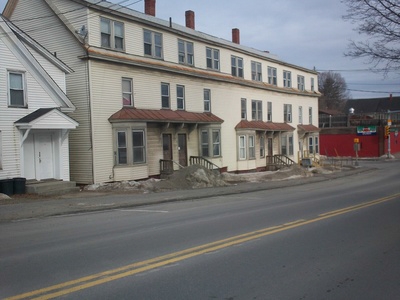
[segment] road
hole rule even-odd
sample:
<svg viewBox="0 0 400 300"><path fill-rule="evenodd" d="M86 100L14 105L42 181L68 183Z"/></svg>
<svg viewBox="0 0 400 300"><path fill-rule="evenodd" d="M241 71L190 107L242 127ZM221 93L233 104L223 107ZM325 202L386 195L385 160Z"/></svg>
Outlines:
<svg viewBox="0 0 400 300"><path fill-rule="evenodd" d="M56 217L0 224L0 298L23 299L193 299L398 299L400 292L400 161L385 162L361 162L377 168L376 170L348 177L306 185L251 193L216 197L144 207Z"/></svg>

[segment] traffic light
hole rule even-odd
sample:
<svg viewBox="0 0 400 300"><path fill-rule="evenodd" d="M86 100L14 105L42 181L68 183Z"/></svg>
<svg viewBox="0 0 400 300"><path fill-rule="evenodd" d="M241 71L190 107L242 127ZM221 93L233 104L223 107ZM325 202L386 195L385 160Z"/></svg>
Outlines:
<svg viewBox="0 0 400 300"><path fill-rule="evenodd" d="M384 134L386 139L389 138L390 134L390 128L387 124L385 127L385 134Z"/></svg>

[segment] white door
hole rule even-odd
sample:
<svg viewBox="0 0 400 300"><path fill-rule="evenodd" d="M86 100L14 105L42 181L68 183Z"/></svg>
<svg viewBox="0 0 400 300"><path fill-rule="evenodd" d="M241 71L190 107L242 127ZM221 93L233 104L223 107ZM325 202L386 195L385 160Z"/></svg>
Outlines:
<svg viewBox="0 0 400 300"><path fill-rule="evenodd" d="M36 178L39 180L51 178L54 178L54 163L53 134L34 134L35 146L35 150L36 170Z"/></svg>

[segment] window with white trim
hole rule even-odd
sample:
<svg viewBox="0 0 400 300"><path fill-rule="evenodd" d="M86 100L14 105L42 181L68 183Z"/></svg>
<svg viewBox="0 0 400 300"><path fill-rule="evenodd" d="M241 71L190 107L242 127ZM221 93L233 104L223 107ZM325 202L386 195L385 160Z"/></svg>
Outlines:
<svg viewBox="0 0 400 300"><path fill-rule="evenodd" d="M255 157L255 137L254 135L250 135L248 136L249 152L249 159L254 159Z"/></svg>
<svg viewBox="0 0 400 300"><path fill-rule="evenodd" d="M220 138L221 140L220 134L220 130L218 130L214 129L213 131L212 129L212 139L213 153L213 157L217 157L221 155L221 145Z"/></svg>
<svg viewBox="0 0 400 300"><path fill-rule="evenodd" d="M133 163L145 163L146 161L146 150L145 139L145 135L143 130L133 130L132 133L132 139L133 159Z"/></svg>
<svg viewBox="0 0 400 300"><path fill-rule="evenodd" d="M115 128L115 164L123 166L124 165L132 165L146 163L146 137L145 129L127 127L125 128Z"/></svg>
<svg viewBox="0 0 400 300"><path fill-rule="evenodd" d="M10 71L8 72L9 84L9 106L12 107L27 107L26 99L25 78L25 73L23 72L18 72Z"/></svg>
<svg viewBox="0 0 400 300"><path fill-rule="evenodd" d="M118 50L124 50L124 23L116 21L101 17L100 20L101 42L101 46L107 48Z"/></svg>
<svg viewBox="0 0 400 300"><path fill-rule="evenodd" d="M257 121L262 121L262 101L258 100L252 100L252 120Z"/></svg>
<svg viewBox="0 0 400 300"><path fill-rule="evenodd" d="M161 83L161 105L162 103L161 107L165 109L169 109L170 107L170 87L168 83Z"/></svg>
<svg viewBox="0 0 400 300"><path fill-rule="evenodd" d="M314 78L311 78L311 91L314 92L315 91L315 87Z"/></svg>
<svg viewBox="0 0 400 300"><path fill-rule="evenodd" d="M194 65L194 49L193 44L194 43L178 39L178 55L179 63L184 64L190 65Z"/></svg>
<svg viewBox="0 0 400 300"><path fill-rule="evenodd" d="M298 90L303 91L305 90L305 81L304 76L299 75L297 76Z"/></svg>
<svg viewBox="0 0 400 300"><path fill-rule="evenodd" d="M266 135L262 134L260 136L260 158L264 158L265 156L265 136Z"/></svg>
<svg viewBox="0 0 400 300"><path fill-rule="evenodd" d="M272 102L267 102L267 120L268 122L272 122Z"/></svg>
<svg viewBox="0 0 400 300"><path fill-rule="evenodd" d="M145 29L144 30L144 53L146 56L150 56L154 58L162 59L163 57L163 51L162 34Z"/></svg>
<svg viewBox="0 0 400 300"><path fill-rule="evenodd" d="M246 136L242 135L238 137L239 139L239 160L245 160L247 156L246 153Z"/></svg>
<svg viewBox="0 0 400 300"><path fill-rule="evenodd" d="M319 152L319 137L317 136L309 136L308 141L308 145L309 153L312 154L318 154Z"/></svg>
<svg viewBox="0 0 400 300"><path fill-rule="evenodd" d="M119 165L126 164L128 163L127 150L127 144L126 131L117 131L117 162Z"/></svg>
<svg viewBox="0 0 400 300"><path fill-rule="evenodd" d="M273 67L268 67L268 83L272 85L277 85L277 69Z"/></svg>
<svg viewBox="0 0 400 300"><path fill-rule="evenodd" d="M262 81L262 67L261 63L253 61L251 61L251 68L252 80L255 81Z"/></svg>
<svg viewBox="0 0 400 300"><path fill-rule="evenodd" d="M215 128L209 127L211 128L202 129L200 132L201 156L206 157L220 157L221 155L221 133L220 128Z"/></svg>
<svg viewBox="0 0 400 300"><path fill-rule="evenodd" d="M209 69L218 70L220 69L220 65L219 50L217 49L206 47L206 54L207 68Z"/></svg>
<svg viewBox="0 0 400 300"><path fill-rule="evenodd" d="M232 76L239 77L243 78L244 75L243 70L243 58L237 57L232 55L231 58L231 72Z"/></svg>
<svg viewBox="0 0 400 300"><path fill-rule="evenodd" d="M303 111L302 106L299 106L299 111L298 109L299 113L298 112L299 116L299 122L298 120L299 124L303 124Z"/></svg>
<svg viewBox="0 0 400 300"><path fill-rule="evenodd" d="M293 139L293 135L291 134L282 134L281 139L281 154L284 155L289 156L293 156L294 150Z"/></svg>
<svg viewBox="0 0 400 300"><path fill-rule="evenodd" d="M211 90L209 89L204 89L204 112L211 112Z"/></svg>
<svg viewBox="0 0 400 300"><path fill-rule="evenodd" d="M292 86L291 81L291 72L289 71L283 71L283 83L284 87L289 88L293 87Z"/></svg>
<svg viewBox="0 0 400 300"><path fill-rule="evenodd" d="M177 109L180 110L185 110L185 86L181 85L177 85Z"/></svg>
<svg viewBox="0 0 400 300"><path fill-rule="evenodd" d="M133 88L132 79L130 78L122 78L122 100L123 106L133 106Z"/></svg>
<svg viewBox="0 0 400 300"><path fill-rule="evenodd" d="M202 130L201 133L201 156L204 157L209 157L209 131L207 130Z"/></svg>
<svg viewBox="0 0 400 300"><path fill-rule="evenodd" d="M309 124L311 125L313 121L313 117L312 114L313 116L312 108L313 107L309 107Z"/></svg>
<svg viewBox="0 0 400 300"><path fill-rule="evenodd" d="M247 118L247 99L243 98L241 100L241 118L242 120L246 120Z"/></svg>
<svg viewBox="0 0 400 300"><path fill-rule="evenodd" d="M290 104L284 104L284 122L291 123L292 121L292 105Z"/></svg>

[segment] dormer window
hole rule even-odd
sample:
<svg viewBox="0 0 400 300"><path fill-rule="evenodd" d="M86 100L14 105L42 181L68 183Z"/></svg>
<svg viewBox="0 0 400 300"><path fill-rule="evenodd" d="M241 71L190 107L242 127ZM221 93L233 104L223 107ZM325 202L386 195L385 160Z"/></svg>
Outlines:
<svg viewBox="0 0 400 300"><path fill-rule="evenodd" d="M123 23L104 18L101 18L101 46L107 48L118 50L124 50L124 25Z"/></svg>
<svg viewBox="0 0 400 300"><path fill-rule="evenodd" d="M162 59L163 57L162 35L163 34L155 32L145 29L144 30L144 53L146 56L150 56L155 58Z"/></svg>

